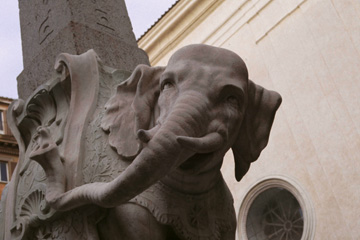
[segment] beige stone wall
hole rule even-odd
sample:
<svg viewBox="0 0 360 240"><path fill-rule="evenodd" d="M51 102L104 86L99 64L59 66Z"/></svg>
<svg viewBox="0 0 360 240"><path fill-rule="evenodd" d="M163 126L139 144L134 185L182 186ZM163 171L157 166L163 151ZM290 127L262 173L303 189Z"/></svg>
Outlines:
<svg viewBox="0 0 360 240"><path fill-rule="evenodd" d="M239 184L235 181L232 154L228 152L223 168L223 173L235 198L235 209L239 212L240 205L249 189L264 178L272 176L281 176L289 179L298 185L303 196L312 203L315 214L315 239L360 239L360 66L360 2L352 0L269 0L210 1L198 7L206 7L206 11L193 13L198 17L191 16L191 12L181 17L185 19L193 18L191 24L179 22L176 27L187 29L176 35L169 33L166 38L157 39L159 48L153 47L148 51L153 65L166 65L170 55L182 46L194 43L203 43L226 48L235 51L244 59L248 66L251 79L264 87L278 91L283 96L283 103L277 114L268 146L263 152L257 162L253 163L248 173ZM146 35L139 43L147 51L146 47L149 40ZM161 20L171 17L171 11ZM161 31L155 27L151 31ZM175 7L172 11L181 11Z"/></svg>

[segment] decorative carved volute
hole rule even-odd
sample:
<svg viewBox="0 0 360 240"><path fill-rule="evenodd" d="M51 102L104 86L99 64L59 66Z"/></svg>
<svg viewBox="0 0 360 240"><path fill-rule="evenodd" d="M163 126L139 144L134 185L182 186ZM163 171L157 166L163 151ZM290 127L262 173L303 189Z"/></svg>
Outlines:
<svg viewBox="0 0 360 240"><path fill-rule="evenodd" d="M4 194L0 213L0 229L4 229L4 233L0 233L0 239L57 239L60 235L67 236L74 236L75 230L62 231L59 236L54 237L52 228L59 224L56 219L71 219L75 216L64 216L50 207L45 198L46 192L50 190L45 188L49 178L37 162L30 160L36 153L49 147L47 143L39 144L39 138L47 136L57 150L59 161L58 166L62 167L66 188L70 189L87 181L82 174L84 168L89 170L89 162L83 162L79 159L84 159L85 140L91 121L95 121L100 116L93 114L100 105L97 101L106 102L110 95L109 89L113 89L118 82L124 80L130 74L102 66L94 50L89 50L88 52L78 56L66 54L60 54L56 60L53 76L48 82L42 85L25 101L20 99L13 102L9 108L8 120L11 130L19 144L19 161L12 180L7 187L7 194ZM104 174L104 169L99 168L92 171L94 175ZM85 229L76 234L80 236L86 236ZM92 144L102 139L94 140ZM94 157L98 160L98 156Z"/></svg>

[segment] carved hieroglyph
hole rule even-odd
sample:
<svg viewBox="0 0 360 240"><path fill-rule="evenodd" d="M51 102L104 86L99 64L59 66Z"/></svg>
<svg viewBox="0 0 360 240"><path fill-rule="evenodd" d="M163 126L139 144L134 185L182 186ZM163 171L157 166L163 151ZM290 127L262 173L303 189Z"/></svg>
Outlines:
<svg viewBox="0 0 360 240"><path fill-rule="evenodd" d="M59 53L64 52L72 54L79 54L85 52L90 48L94 49L106 65L126 70L131 71L140 63L149 64L148 58L145 52L138 48L136 41L127 12L124 0L94 0L60 1L38 0L19 0L20 18L22 41L24 71L18 76L18 92L21 99L27 99L36 88L51 78L52 71L49 71L52 67L54 60Z"/></svg>
<svg viewBox="0 0 360 240"><path fill-rule="evenodd" d="M234 154L236 179L240 180L267 144L274 116L281 102L281 96L275 92L266 90L249 80L246 67L242 59L231 51L204 45L190 45L179 50L173 55L166 67L151 67L140 64L132 74L103 66L93 51L77 56L62 54L57 59L53 79L36 90L26 102L20 100L10 105L11 128L19 143L21 155L14 179L9 185L1 207L2 221L0 226L4 229L3 239L120 239L182 239L234 239L236 222L232 197L219 171L225 154L231 147Z"/></svg>

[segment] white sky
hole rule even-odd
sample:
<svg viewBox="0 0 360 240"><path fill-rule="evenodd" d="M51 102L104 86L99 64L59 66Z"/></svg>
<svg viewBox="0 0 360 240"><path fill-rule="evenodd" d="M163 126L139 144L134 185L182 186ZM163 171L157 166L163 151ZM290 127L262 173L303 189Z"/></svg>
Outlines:
<svg viewBox="0 0 360 240"><path fill-rule="evenodd" d="M18 4L18 0L1 0L0 17L0 96L18 99L16 77L20 74L23 69L20 28ZM135 35L138 38L168 9L177 1L175 0L125 0L133 27Z"/></svg>

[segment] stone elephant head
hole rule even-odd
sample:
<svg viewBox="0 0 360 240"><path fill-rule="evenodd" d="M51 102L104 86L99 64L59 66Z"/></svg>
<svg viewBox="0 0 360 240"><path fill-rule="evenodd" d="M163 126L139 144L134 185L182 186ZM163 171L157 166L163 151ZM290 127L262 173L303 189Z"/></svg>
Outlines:
<svg viewBox="0 0 360 240"><path fill-rule="evenodd" d="M66 210L85 204L92 203L105 207L113 207L128 201L158 181L179 191L191 194L202 193L210 190L222 176L220 170L225 153L231 148L234 154L236 180L240 180L248 170L251 163L256 160L267 144L275 113L282 100L278 93L264 89L249 80L246 66L242 59L231 51L205 45L190 45L179 50L171 57L166 67L152 67L141 65L135 69L129 79L118 86L115 93L106 104L106 113L102 120L102 129L109 133L109 143L122 157L131 161L130 165L119 176L109 183L96 183L84 185L67 192L48 198L54 207L60 210Z"/></svg>
<svg viewBox="0 0 360 240"><path fill-rule="evenodd" d="M268 91L248 80L248 73L244 61L234 53L227 50L203 45L192 45L181 49L173 55L166 67L150 67L143 65L137 67L129 79L117 87L117 92L106 105L106 115L103 121L103 129L110 132L109 141L121 156L128 158L132 158L142 151L149 151L151 160L145 160L135 159L134 164L138 162L149 164L151 168L163 168L164 172L158 175L152 170L150 175L154 175L155 180L162 179L167 173L175 171L180 175L206 175L205 181L209 181L208 174L216 175L221 165L224 154L232 147L235 159L235 175L238 182L249 169L250 163L256 160L267 143L275 113L282 99L276 92ZM189 183L194 189L194 184L199 183L199 191L209 188L212 183L205 183L197 177L188 179ZM183 190L185 185L171 182ZM165 177L164 181L172 181Z"/></svg>

